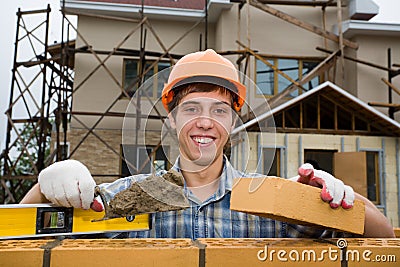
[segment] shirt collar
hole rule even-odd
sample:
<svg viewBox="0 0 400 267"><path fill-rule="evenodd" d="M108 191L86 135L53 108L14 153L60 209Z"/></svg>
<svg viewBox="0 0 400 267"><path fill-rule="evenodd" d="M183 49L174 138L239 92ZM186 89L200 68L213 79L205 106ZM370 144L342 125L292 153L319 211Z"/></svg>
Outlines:
<svg viewBox="0 0 400 267"><path fill-rule="evenodd" d="M216 192L214 200L218 200L228 193L231 192L233 183L233 179L236 178L243 177L244 175L243 173L235 169L231 164L226 156L224 154L223 162L222 171L219 182L219 186ZM179 155L172 168L174 170L178 172L181 172L179 160ZM184 186L186 190L186 185L186 180Z"/></svg>

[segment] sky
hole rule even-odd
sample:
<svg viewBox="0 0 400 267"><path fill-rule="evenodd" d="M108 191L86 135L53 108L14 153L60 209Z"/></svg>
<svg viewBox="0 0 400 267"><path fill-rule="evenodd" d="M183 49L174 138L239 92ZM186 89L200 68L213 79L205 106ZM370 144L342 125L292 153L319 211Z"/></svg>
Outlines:
<svg viewBox="0 0 400 267"><path fill-rule="evenodd" d="M20 7L22 12L23 11L46 9L49 3L52 10L50 20L49 44L50 43L61 40L61 25L62 19L60 11L60 0L14 0L10 1L2 1L2 7L0 10L1 25L0 30L1 35L0 42L0 46L1 50L0 57L2 64L0 68L0 152L3 150L5 141L6 127L7 119L4 113L8 107L9 103L9 96L11 85L11 75L14 53L14 45L15 39L17 18L16 13ZM400 9L400 0L374 0L375 3L379 5L380 10L378 15L370 21L381 22L400 23L400 16L397 14ZM28 29L29 28L37 24L34 18L30 21L26 21ZM42 17L38 17L37 21L43 21ZM20 54L23 55L23 50Z"/></svg>

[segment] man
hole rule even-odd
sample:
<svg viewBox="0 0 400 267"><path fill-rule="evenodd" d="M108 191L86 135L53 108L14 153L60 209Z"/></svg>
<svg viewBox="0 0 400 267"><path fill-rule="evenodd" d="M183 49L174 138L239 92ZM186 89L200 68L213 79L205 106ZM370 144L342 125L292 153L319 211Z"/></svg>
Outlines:
<svg viewBox="0 0 400 267"><path fill-rule="evenodd" d="M131 232L129 237L193 238L212 237L233 238L262 237L266 238L275 237L333 237L333 232L285 223L269 219L230 210L230 199L233 177L253 177L258 175L244 174L233 168L223 153L223 149L235 124L236 112L240 110L245 100L246 88L239 80L237 71L231 62L209 49L205 51L187 55L177 62L171 72L168 82L163 89L162 102L168 112L171 125L177 132L179 143L180 155L172 169L183 174L185 182L184 190L192 206L179 211L159 212L152 215L152 227L151 231ZM78 161L69 160L51 165L39 174L39 181L25 197L22 203L52 202L58 205L100 210L98 203L93 199L95 183L86 167ZM349 186L345 186L341 181L326 173L313 170L312 165L304 165L299 170L300 177L293 178L297 181L323 188L321 198L325 201L329 201L332 208L336 208L341 205L345 208L351 208L356 197L366 203L365 237L394 237L393 230L387 220L371 202L354 192ZM135 181L146 179L149 175L142 174L117 180L113 183L98 185L107 202L117 193L128 188ZM309 175L314 171L315 178L311 179ZM157 174L162 175L165 171Z"/></svg>

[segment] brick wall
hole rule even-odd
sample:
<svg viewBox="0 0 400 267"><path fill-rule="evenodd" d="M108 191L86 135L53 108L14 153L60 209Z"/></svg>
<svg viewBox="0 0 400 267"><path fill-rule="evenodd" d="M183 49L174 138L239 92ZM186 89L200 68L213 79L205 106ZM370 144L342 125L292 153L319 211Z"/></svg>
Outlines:
<svg viewBox="0 0 400 267"><path fill-rule="evenodd" d="M65 239L61 241L55 240L12 240L0 241L0 266L106 266L333 266L380 266L395 266L400 259L400 239L323 239L319 240L305 239L200 239L195 241L188 239L103 239L71 240Z"/></svg>

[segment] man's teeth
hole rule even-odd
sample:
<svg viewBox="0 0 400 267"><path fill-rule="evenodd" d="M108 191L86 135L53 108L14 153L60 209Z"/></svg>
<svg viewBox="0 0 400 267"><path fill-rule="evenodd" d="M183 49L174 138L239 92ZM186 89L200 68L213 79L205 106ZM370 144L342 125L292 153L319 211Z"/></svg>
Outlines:
<svg viewBox="0 0 400 267"><path fill-rule="evenodd" d="M212 138L202 137L193 137L193 140L199 143L203 144L207 144L213 141L213 139Z"/></svg>

